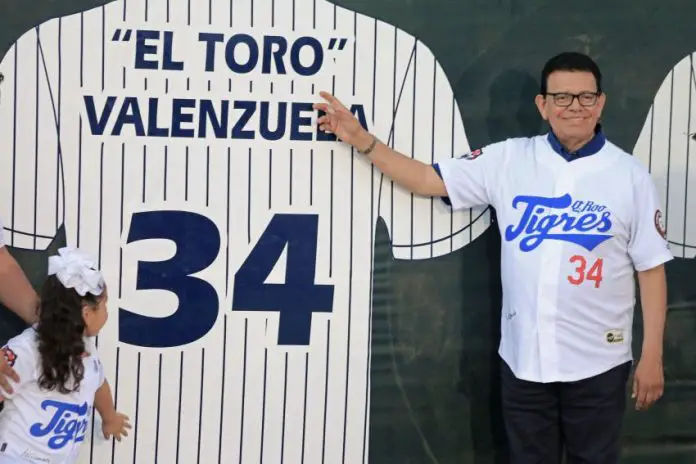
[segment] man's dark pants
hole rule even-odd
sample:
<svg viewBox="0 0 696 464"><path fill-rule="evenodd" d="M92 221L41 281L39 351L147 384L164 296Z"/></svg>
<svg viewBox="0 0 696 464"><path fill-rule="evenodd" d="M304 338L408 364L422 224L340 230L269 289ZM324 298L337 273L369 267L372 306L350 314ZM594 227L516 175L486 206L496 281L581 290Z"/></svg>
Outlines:
<svg viewBox="0 0 696 464"><path fill-rule="evenodd" d="M622 421L626 405L626 387L632 362L623 364L594 377L574 382L542 383L524 381L516 378L506 363L502 360L502 405L509 445L511 464L559 464L565 448L566 464L617 464L620 458L620 440Z"/></svg>

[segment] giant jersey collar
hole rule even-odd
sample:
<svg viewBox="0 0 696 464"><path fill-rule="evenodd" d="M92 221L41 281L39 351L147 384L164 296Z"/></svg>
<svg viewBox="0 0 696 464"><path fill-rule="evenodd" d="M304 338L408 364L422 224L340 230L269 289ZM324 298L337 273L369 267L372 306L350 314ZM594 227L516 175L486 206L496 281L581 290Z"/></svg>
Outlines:
<svg viewBox="0 0 696 464"><path fill-rule="evenodd" d="M547 138L553 150L564 158L568 162L584 157L594 155L602 149L606 142L606 138L603 132L600 124L597 124L595 131L595 136L590 141L575 152L568 152L552 131L550 131Z"/></svg>

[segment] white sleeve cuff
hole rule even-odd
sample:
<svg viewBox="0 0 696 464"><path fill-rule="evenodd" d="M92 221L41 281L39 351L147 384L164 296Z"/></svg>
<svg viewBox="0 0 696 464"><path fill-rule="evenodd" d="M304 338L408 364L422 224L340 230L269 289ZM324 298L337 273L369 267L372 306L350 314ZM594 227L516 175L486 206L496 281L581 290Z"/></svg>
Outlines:
<svg viewBox="0 0 696 464"><path fill-rule="evenodd" d="M635 271L641 272L649 270L666 263L674 259L673 255L669 252L665 252L656 256L649 260L643 261L638 263L634 263Z"/></svg>

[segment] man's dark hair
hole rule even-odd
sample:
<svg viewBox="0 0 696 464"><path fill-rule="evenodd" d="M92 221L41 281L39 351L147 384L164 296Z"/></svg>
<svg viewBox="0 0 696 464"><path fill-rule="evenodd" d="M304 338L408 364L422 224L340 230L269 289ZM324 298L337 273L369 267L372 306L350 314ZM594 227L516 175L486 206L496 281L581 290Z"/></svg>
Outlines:
<svg viewBox="0 0 696 464"><path fill-rule="evenodd" d="M594 76L596 81L598 94L602 92L601 82L602 78L598 65L587 55L577 52L563 52L551 58L544 66L541 74L540 91L540 95L546 95L547 89L548 78L551 73L557 71L576 71L591 72Z"/></svg>

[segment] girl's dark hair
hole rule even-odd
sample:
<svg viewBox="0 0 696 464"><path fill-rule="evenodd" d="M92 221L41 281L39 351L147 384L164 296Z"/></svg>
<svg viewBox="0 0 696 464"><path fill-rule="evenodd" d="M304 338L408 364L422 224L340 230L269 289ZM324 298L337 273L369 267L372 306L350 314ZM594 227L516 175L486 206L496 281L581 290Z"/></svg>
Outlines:
<svg viewBox="0 0 696 464"><path fill-rule="evenodd" d="M83 298L73 289L64 287L55 275L50 275L43 285L39 307L37 332L38 348L41 357L42 373L39 379L39 387L51 391L56 389L61 393L65 394L78 390L84 374L83 357L85 350L84 336L85 326L82 311L84 305L96 306L101 298L88 293Z"/></svg>

